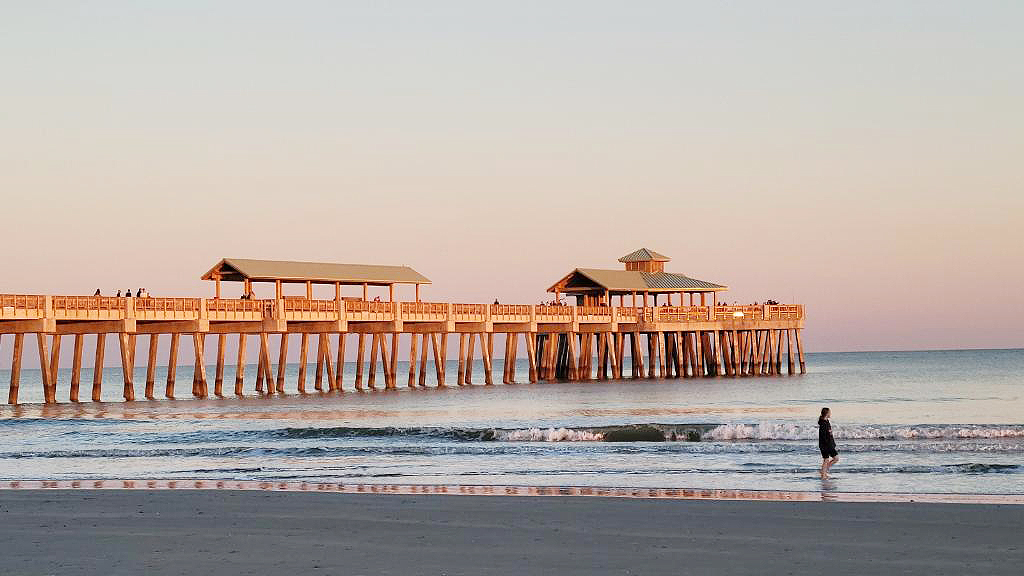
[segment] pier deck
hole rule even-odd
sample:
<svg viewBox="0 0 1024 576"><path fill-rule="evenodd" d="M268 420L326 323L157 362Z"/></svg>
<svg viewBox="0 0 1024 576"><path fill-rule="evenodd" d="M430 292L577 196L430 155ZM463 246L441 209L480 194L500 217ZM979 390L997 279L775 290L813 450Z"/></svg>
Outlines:
<svg viewBox="0 0 1024 576"><path fill-rule="evenodd" d="M436 385L445 386L448 335L460 335L458 385L471 383L474 357L482 359L485 384L492 384L494 334L504 335L505 346L503 383L514 382L519 340L524 340L530 381L562 379L623 378L625 358L631 358L628 378L763 375L783 373L783 348L789 373L805 371L803 344L804 310L802 305L704 306L560 306L382 301L288 297L265 299L181 298L25 295L0 294L0 349L13 339L9 403L17 403L25 334L35 334L46 402L57 402L57 371L63 335L73 336L74 360L68 398L77 402L84 335L95 335L97 342L92 388L92 400L100 400L105 335L115 334L120 347L125 400L135 400L133 376L137 335L149 335L145 398L156 398L154 379L159 337L170 336L169 373L163 396L173 397L180 335L191 335L195 366L192 395L208 396L205 356L206 335L218 334L214 395L223 396L224 351L228 334L240 341L234 394L244 394L245 338L258 336L261 348L254 390L262 395L285 392L284 372L290 335L297 334L300 341L300 370L295 390L305 392L309 335L317 335L316 389L332 391L345 390L342 373L347 335L355 334L357 373L350 386L362 391L367 338L370 342L367 387L374 388L379 354L386 388L395 388L399 338L410 339L408 386L425 386L430 362ZM278 346L276 376L270 352L270 337L275 334Z"/></svg>

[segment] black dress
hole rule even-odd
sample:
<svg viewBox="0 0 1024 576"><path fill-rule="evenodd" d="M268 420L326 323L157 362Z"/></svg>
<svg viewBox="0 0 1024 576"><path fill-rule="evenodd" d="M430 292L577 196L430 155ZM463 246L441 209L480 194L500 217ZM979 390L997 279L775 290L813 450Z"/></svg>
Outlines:
<svg viewBox="0 0 1024 576"><path fill-rule="evenodd" d="M818 420L819 430L819 448L823 458L836 457L838 454L830 423L827 419L822 418Z"/></svg>

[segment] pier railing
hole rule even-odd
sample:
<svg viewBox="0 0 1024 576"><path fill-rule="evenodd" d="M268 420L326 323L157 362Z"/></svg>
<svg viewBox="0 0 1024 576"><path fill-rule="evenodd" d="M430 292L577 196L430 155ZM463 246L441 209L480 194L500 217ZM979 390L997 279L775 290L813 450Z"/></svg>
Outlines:
<svg viewBox="0 0 1024 576"><path fill-rule="evenodd" d="M481 322L562 324L573 323L605 324L612 323L673 323L797 320L804 319L804 305L678 306L638 307L484 304L342 300L323 300L289 297L278 300L261 300L141 297L137 298L0 294L0 320L40 319L53 318L60 321L115 320L133 319L138 321L191 320L201 319L218 322L265 320L375 322L436 322L477 323Z"/></svg>
<svg viewBox="0 0 1024 576"><path fill-rule="evenodd" d="M0 295L0 317L14 319L38 318L42 316L46 308L46 297L37 295L18 295L11 294L7 295Z"/></svg>

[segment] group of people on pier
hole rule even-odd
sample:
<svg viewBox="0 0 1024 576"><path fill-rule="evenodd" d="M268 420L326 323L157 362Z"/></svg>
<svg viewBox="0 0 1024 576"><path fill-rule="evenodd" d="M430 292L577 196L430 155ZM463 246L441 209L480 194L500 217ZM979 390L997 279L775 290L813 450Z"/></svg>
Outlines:
<svg viewBox="0 0 1024 576"><path fill-rule="evenodd" d="M145 288L138 288L135 293L134 297L147 298L151 296ZM119 298L122 297L131 298L133 295L131 289L124 290L124 295L122 296L122 292L118 290L115 296ZM102 296L101 290L97 288L92 296Z"/></svg>

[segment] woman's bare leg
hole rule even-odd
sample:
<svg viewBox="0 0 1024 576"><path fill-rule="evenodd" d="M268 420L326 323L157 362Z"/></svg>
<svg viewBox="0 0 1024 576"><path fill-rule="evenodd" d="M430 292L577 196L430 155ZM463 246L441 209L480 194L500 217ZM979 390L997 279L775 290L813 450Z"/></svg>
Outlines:
<svg viewBox="0 0 1024 576"><path fill-rule="evenodd" d="M822 479L826 479L828 471L829 466L828 464L830 459L824 458L822 464L820 471L820 475Z"/></svg>
<svg viewBox="0 0 1024 576"><path fill-rule="evenodd" d="M839 457L835 456L827 460L823 466L825 470L825 475L827 476L832 466L839 461Z"/></svg>

